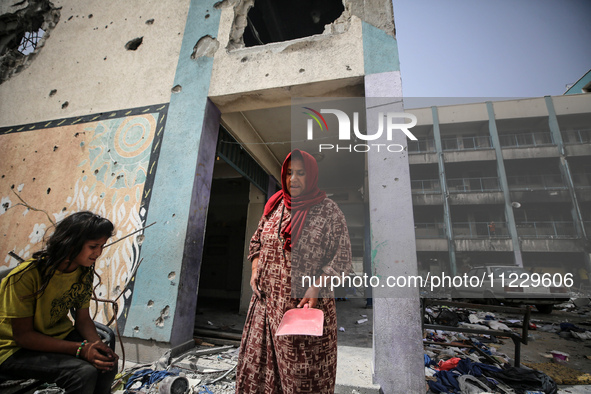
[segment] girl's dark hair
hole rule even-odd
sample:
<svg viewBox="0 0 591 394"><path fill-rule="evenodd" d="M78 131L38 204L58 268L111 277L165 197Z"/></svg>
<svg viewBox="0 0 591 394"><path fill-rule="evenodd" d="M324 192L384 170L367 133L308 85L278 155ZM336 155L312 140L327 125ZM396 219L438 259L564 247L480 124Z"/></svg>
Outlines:
<svg viewBox="0 0 591 394"><path fill-rule="evenodd" d="M108 238L112 236L114 229L113 224L108 220L88 211L83 211L69 215L61 221L55 226L55 230L46 243L45 249L33 254L34 263L30 265L37 268L41 277L41 287L30 296L36 296L42 294L59 265L64 261L68 261L68 267L71 263L81 251L86 241L99 239L104 237ZM85 271L80 277L80 281L84 280L88 273L93 273L93 267L81 267Z"/></svg>

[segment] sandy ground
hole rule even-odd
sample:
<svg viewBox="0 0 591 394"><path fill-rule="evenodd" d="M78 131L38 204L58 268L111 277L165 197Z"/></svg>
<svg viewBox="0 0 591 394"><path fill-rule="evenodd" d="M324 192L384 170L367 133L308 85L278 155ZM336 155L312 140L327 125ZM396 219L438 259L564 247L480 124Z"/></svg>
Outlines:
<svg viewBox="0 0 591 394"><path fill-rule="evenodd" d="M591 340L583 340L572 338L563 338L558 333L545 332L541 330L530 330L529 343L521 348L522 355L521 360L523 364L542 370L556 380L558 384L575 384L576 379L580 379L580 383L591 384ZM591 331L591 311L589 307L574 309L569 311L555 310L550 314L541 314L533 309L530 320L538 326L560 325L560 323L571 323L578 327ZM554 350L569 354L568 361L560 365L547 356ZM513 343L509 340L505 340L503 345L499 347L499 350L509 355L513 356Z"/></svg>

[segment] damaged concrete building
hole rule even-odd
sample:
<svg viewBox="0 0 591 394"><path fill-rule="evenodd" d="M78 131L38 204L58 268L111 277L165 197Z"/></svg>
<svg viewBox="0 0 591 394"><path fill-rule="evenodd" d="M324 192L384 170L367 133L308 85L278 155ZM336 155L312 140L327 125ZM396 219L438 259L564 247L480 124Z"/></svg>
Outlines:
<svg viewBox="0 0 591 394"><path fill-rule="evenodd" d="M392 2L384 0L310 0L282 3L266 0L96 2L88 0L11 0L0 3L0 194L1 264L10 268L18 263L8 252L27 258L40 248L53 223L73 212L88 209L113 220L117 229L114 241L146 226L151 226L108 248L95 268L102 278L96 289L97 297L115 302L92 305L98 321L116 320L130 361L152 361L168 349L191 344L197 307L209 304L245 313L250 297L250 263L245 260L248 241L257 224L268 196L277 189L281 163L292 147L293 102L298 98L367 99L362 116L367 119L367 130L375 130L383 112L402 112L402 93ZM418 270L459 273L468 264L515 264L557 273L589 266L588 236L591 224L589 111L591 95L576 95L409 110L419 121L412 130L418 141L410 141L401 133L371 141L402 146L400 151L361 150L334 169L339 151L318 155L322 187L346 214L352 242L355 270L379 277L414 275ZM373 293L373 378L384 392L420 392L424 387L419 305L418 288L374 288ZM576 87L588 90L588 75Z"/></svg>
<svg viewBox="0 0 591 394"><path fill-rule="evenodd" d="M0 91L0 178L2 243L0 249L3 265L11 267L18 263L7 252L26 258L39 248L52 223L77 210L89 209L112 220L118 228L114 240L152 223L156 224L108 248L96 268L102 279L96 296L117 302L95 305L96 319L108 321L114 316L124 337L128 360L153 360L166 349L191 342L197 305L210 299L225 299L235 308L244 310L250 296L248 281L250 266L243 254L268 195L276 189L281 163L290 150L291 100L298 97L381 98L380 105L364 107L366 118L375 120L381 111L402 112L401 83L392 4L390 0L313 0L279 3L268 0L207 0L98 2L87 0L15 0L2 2L0 20L2 68ZM346 184L321 184L341 206L349 223L357 267L370 256L373 274L384 276L417 273L408 159L405 149L395 155L383 150L359 155L355 176L346 177ZM403 386L408 393L423 389L419 308L418 289L374 290L373 378L386 393ZM406 136L402 134L378 140L406 147Z"/></svg>
<svg viewBox="0 0 591 394"><path fill-rule="evenodd" d="M408 143L419 268L424 272L439 272L465 273L470 266L515 264L533 272L565 275L570 273L577 289L590 286L585 272L591 272L589 233L591 229L591 176L589 164L591 160L591 95L579 90L578 94L526 99L443 106L411 110L420 121L412 130L419 140Z"/></svg>

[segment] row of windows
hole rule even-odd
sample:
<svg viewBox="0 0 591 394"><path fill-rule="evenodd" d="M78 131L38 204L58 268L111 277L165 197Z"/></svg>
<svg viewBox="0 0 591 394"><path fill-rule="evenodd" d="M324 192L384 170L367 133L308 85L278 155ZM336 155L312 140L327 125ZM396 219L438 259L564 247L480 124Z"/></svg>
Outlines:
<svg viewBox="0 0 591 394"><path fill-rule="evenodd" d="M507 148L512 147L530 147L556 145L550 132L529 132L527 133L505 134L499 135L501 147ZM441 139L443 151L473 150L494 149L491 136L475 135L461 135L463 136L447 137ZM591 129L582 129L580 130L571 130L562 132L563 143L567 144L591 143ZM435 142L433 139L419 138L417 141L408 141L408 149L410 153L427 153L436 151Z"/></svg>

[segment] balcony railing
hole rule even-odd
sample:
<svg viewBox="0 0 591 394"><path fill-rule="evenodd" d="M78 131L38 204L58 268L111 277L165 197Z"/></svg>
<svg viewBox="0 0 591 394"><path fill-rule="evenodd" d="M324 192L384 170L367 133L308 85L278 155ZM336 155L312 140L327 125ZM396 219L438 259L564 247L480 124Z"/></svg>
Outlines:
<svg viewBox="0 0 591 394"><path fill-rule="evenodd" d="M485 192L498 191L500 190L499 179L496 177L486 177L482 178L465 178L447 179L448 189L450 193L478 192Z"/></svg>
<svg viewBox="0 0 591 394"><path fill-rule="evenodd" d="M408 149L409 153L431 153L436 151L435 146L435 141L432 139L421 139L423 140L408 141Z"/></svg>
<svg viewBox="0 0 591 394"><path fill-rule="evenodd" d="M552 239L565 239L576 238L576 232L572 222L546 222L539 221L535 222L526 222L516 223L517 231L519 236L525 238ZM454 238L463 239L469 239L508 238L510 237L506 222L453 222L453 228ZM442 223L415 223L415 232L416 238L445 238L444 227ZM587 233L591 232L591 221L584 222Z"/></svg>
<svg viewBox="0 0 591 394"><path fill-rule="evenodd" d="M562 137L565 144L591 143L591 129L580 129L578 130L567 130L562 132Z"/></svg>
<svg viewBox="0 0 591 394"><path fill-rule="evenodd" d="M576 233L573 222L561 221L536 221L534 222L521 222L516 224L518 236L525 238L544 238L555 239L576 238Z"/></svg>
<svg viewBox="0 0 591 394"><path fill-rule="evenodd" d="M554 141L550 132L528 132L530 133L525 133L505 134L499 135L500 142L502 147L522 147L543 146L554 145Z"/></svg>
<svg viewBox="0 0 591 394"><path fill-rule="evenodd" d="M441 193L440 183L439 179L430 179L426 180L411 180L411 190L413 194L434 194Z"/></svg>
<svg viewBox="0 0 591 394"><path fill-rule="evenodd" d="M482 239L491 238L509 238L509 233L505 222L454 222L452 225L455 238Z"/></svg>
<svg viewBox="0 0 591 394"><path fill-rule="evenodd" d="M513 191L530 190L563 190L568 188L563 182L560 174L550 174L548 175L528 175L508 176L508 181L509 189Z"/></svg>
<svg viewBox="0 0 591 394"><path fill-rule="evenodd" d="M464 137L446 138L442 139L442 149L445 151L452 151L475 150L492 149L492 142L490 136L476 136L474 137Z"/></svg>
<svg viewBox="0 0 591 394"><path fill-rule="evenodd" d="M445 238L444 228L442 223L415 223L415 237L423 239L434 238Z"/></svg>

